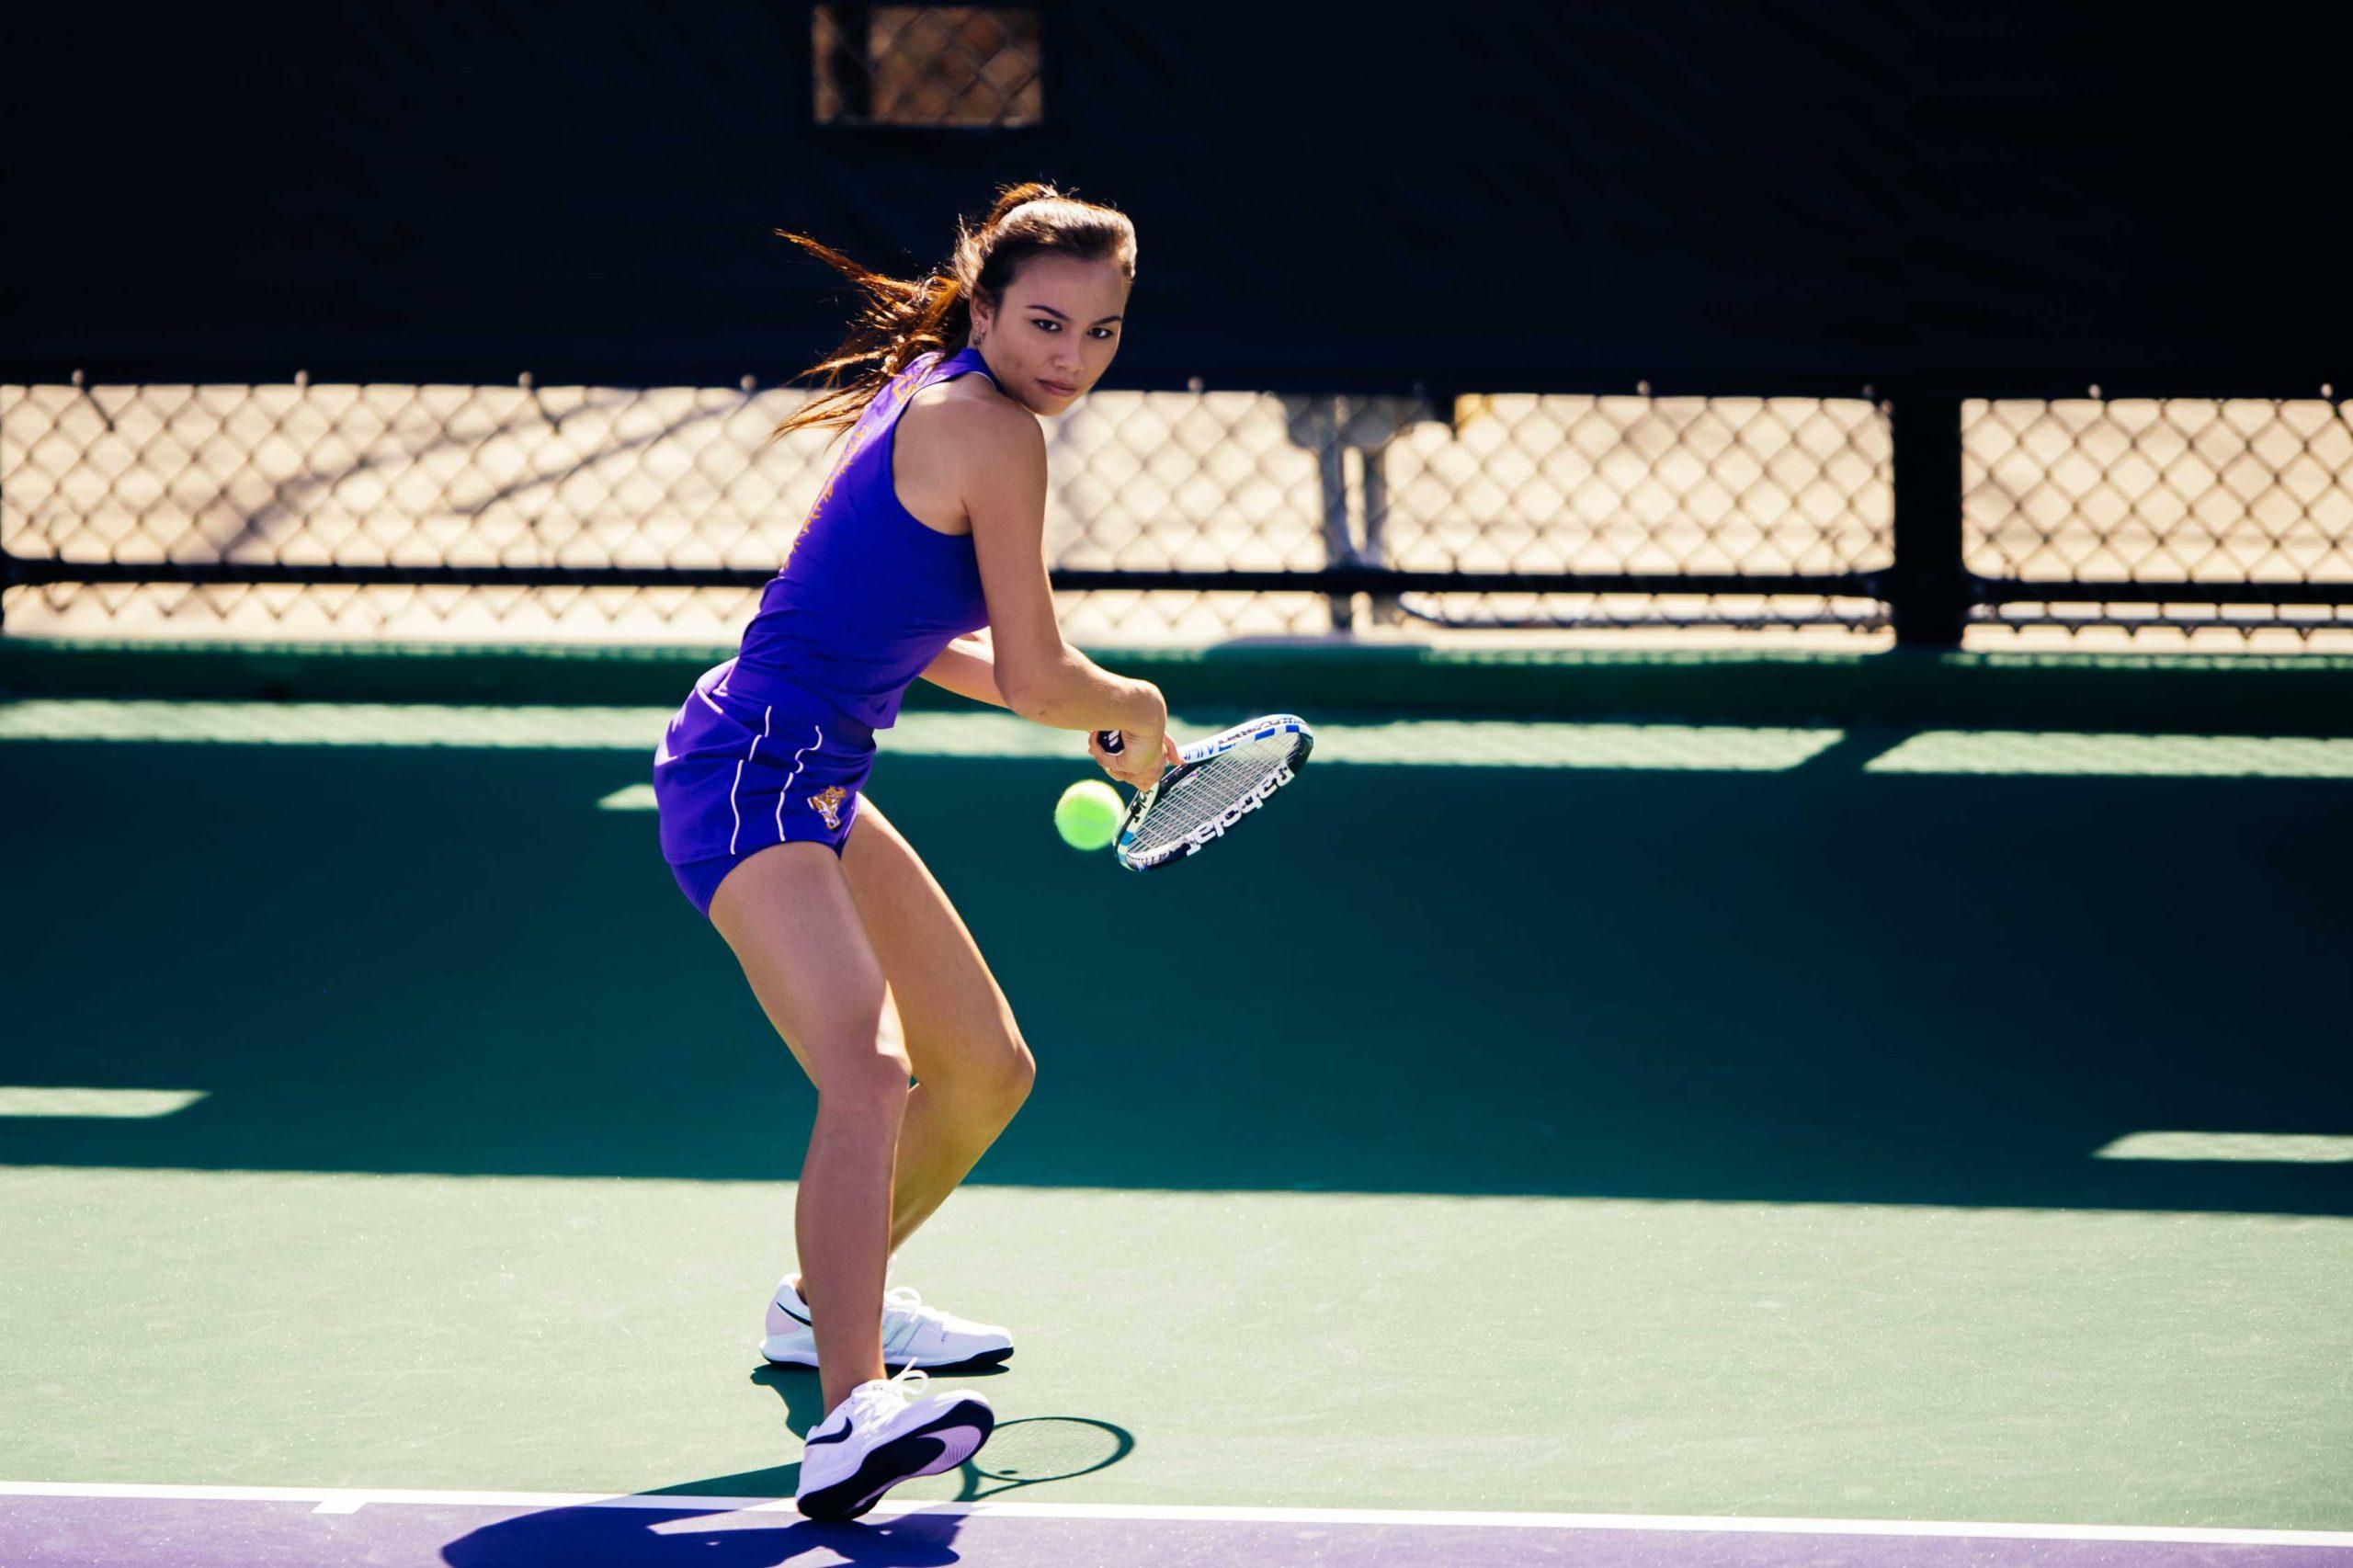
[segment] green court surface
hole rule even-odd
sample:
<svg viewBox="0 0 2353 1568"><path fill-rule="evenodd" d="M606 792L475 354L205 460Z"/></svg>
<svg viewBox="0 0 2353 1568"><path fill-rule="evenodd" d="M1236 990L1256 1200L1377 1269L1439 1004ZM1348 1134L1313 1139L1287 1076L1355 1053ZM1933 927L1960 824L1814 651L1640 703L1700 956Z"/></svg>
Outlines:
<svg viewBox="0 0 2353 1568"><path fill-rule="evenodd" d="M1007 1416L1083 1416L1133 1439L1119 1464L1017 1494L1042 1501L1540 1510L2339 1528L2353 1518L2353 1079L2343 1032L2353 743L2322 736L1422 720L1334 712L1300 781L1203 856L1144 877L1060 846L1049 817L1061 786L1089 772L1076 742L995 715L934 711L886 734L871 792L922 850L989 954L1041 1066L1022 1116L893 1266L892 1282L1015 1332L1014 1360L970 1380ZM0 809L10 827L0 991L0 1480L789 1494L814 1378L763 1369L753 1346L764 1294L790 1262L792 1185L814 1096L659 859L644 784L665 710L36 699L0 704ZM968 1496L953 1473L893 1496ZM1188 711L1188 736L1244 715Z"/></svg>

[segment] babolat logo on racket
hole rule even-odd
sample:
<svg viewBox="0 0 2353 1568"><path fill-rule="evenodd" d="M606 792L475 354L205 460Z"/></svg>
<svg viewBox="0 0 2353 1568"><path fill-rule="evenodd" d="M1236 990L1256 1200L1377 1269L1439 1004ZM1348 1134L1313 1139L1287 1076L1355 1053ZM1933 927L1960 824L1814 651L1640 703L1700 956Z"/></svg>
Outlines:
<svg viewBox="0 0 2353 1568"><path fill-rule="evenodd" d="M1185 835L1185 842L1199 845L1219 836L1230 826L1266 800L1277 787L1290 780L1293 775L1286 763L1256 786L1245 792L1216 817L1203 824Z"/></svg>

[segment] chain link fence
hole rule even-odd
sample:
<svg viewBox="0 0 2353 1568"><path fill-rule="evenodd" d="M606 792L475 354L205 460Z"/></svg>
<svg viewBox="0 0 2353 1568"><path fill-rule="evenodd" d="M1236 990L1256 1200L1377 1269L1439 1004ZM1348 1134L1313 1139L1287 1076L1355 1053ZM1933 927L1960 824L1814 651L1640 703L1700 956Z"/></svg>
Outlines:
<svg viewBox="0 0 2353 1568"><path fill-rule="evenodd" d="M1867 633L1888 625L1881 605L1866 596L1763 592L1772 578L1860 576L1893 565L1893 498L1890 429L1881 408L1867 398L1653 397L1639 395L1462 394L1446 423L1407 426L1366 469L1364 487L1372 557L1390 568L1427 573L1757 578L1756 593L1583 593L1427 591L1382 600L1388 619L1438 626L1609 630L1824 628Z"/></svg>
<svg viewBox="0 0 2353 1568"><path fill-rule="evenodd" d="M1370 396L1204 390L1097 392L1049 427L1047 546L1069 635L1099 645L1206 642L1249 636L1430 635L1446 629L1810 631L1865 646L1888 639L1898 529L1890 405L1885 399L1522 393ZM424 384L83 384L0 385L0 536L7 631L38 635L733 642L838 449L824 431L761 441L807 394L795 389ZM1960 404L1961 562L1973 585L1968 642L1986 646L2040 629L2319 642L2353 629L2353 437L2340 403L2311 399L1972 401ZM2183 601L2086 602L2057 589L2088 580L2184 585ZM2247 585L2277 585L2295 603L2254 603ZM2248 602L2210 603L2220 584ZM2047 581L2057 603L2025 597Z"/></svg>
<svg viewBox="0 0 2353 1568"><path fill-rule="evenodd" d="M1978 625L2011 635L2029 629L2159 634L2226 645L2353 647L2353 427L2331 386L2310 399L2101 398L2096 386L2082 399L1966 401L1961 404L1965 564L1973 574L2011 585L2012 598L1976 610ZM2121 602L2050 602L2026 597L2032 585L2120 580L2144 585L2335 589L2338 602L2200 602L2198 595Z"/></svg>
<svg viewBox="0 0 2353 1568"><path fill-rule="evenodd" d="M813 108L819 124L1007 129L1035 126L1044 121L1041 17L1035 7L818 4L812 6Z"/></svg>

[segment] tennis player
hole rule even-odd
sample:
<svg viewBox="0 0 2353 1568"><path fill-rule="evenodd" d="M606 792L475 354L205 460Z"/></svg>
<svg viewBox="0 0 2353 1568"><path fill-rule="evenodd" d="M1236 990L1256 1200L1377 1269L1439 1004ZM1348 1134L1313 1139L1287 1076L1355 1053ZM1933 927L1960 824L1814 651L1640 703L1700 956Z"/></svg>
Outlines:
<svg viewBox="0 0 2353 1568"><path fill-rule="evenodd" d="M776 428L848 427L848 437L732 658L701 676L668 726L653 767L661 848L687 898L731 946L761 1006L819 1092L794 1214L799 1272L780 1281L767 1312L763 1352L770 1361L818 1368L826 1415L806 1437L797 1505L813 1518L855 1517L899 1481L953 1469L985 1441L995 1417L983 1395L961 1391L921 1397L927 1367L1001 1362L1014 1348L1007 1332L926 1305L915 1290L884 1290L888 1259L965 1176L1027 1097L1036 1069L1010 1008L961 919L913 847L863 791L877 743L916 676L1051 727L1086 733L1085 747L1113 778L1144 789L1177 756L1159 688L1105 671L1063 641L1055 616L1042 546L1048 459L1038 415L1065 413L1099 381L1118 350L1137 256L1133 226L1123 213L1035 183L1006 187L977 229L961 221L950 261L915 283L878 276L807 236L783 234L851 278L865 297L849 338L816 368L828 390ZM1120 753L1104 752L1094 731L1122 734Z"/></svg>

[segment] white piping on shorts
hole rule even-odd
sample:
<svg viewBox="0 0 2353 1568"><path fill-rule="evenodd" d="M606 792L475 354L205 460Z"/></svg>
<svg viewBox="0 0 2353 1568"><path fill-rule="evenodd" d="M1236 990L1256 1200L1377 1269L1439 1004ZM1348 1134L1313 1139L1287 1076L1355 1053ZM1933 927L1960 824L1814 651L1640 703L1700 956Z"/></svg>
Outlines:
<svg viewBox="0 0 2353 1568"><path fill-rule="evenodd" d="M747 749L746 758L739 760L730 794L731 817L733 823L729 847L729 854L734 854L741 826L740 814L736 799L745 765L756 756L758 741L767 735L773 711L772 706L764 710L764 722L761 735L753 738Z"/></svg>
<svg viewBox="0 0 2353 1568"><path fill-rule="evenodd" d="M794 771L779 795L776 817L779 840L782 843L785 834L783 809L786 798L790 795L792 785L801 768L801 757L811 746L803 746L796 755ZM815 730L815 738L810 745L822 745L822 726L813 726Z"/></svg>

